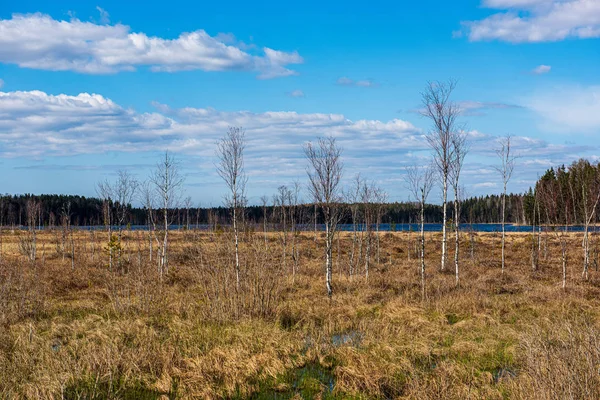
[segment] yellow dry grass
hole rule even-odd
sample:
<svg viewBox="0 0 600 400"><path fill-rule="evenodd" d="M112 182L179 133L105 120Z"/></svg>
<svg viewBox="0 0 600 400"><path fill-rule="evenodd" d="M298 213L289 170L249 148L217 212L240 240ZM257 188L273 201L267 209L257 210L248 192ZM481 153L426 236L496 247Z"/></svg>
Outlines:
<svg viewBox="0 0 600 400"><path fill-rule="evenodd" d="M351 234L341 235L339 263L334 251L334 298L328 301L325 293L321 237L316 243L312 233L303 233L298 239L300 254L296 276L291 275L292 258L282 261L281 233L270 233L267 250L261 233L247 234L241 248L245 282L244 291L236 292L232 278L229 238L226 233L173 232L170 275L160 283L155 264L148 261L147 242L136 232L126 232L122 270L107 271L104 236L97 234L93 259L90 234L77 232L74 266L56 250L57 236L48 231L38 234L38 258L34 264L19 254L19 232L3 232L0 283L0 398L239 398L256 397L270 390L280 391L282 398L294 388L289 373L312 363L332 372L334 384L316 386L323 398L490 399L583 399L600 398L600 275L594 268L588 281L581 280L581 236L569 235L569 265L567 290L561 288L560 246L553 235L543 242L539 270L531 271L529 234L508 234L506 274L500 275L500 242L497 234L477 234L473 258L467 234L463 236L460 288L454 285L453 263L449 257L448 271L439 271L439 234L427 234L428 301L421 302L414 234L382 233L380 263L373 262L367 282L361 272L353 277L346 275ZM272 289L273 301L270 307L258 308L255 298Z"/></svg>

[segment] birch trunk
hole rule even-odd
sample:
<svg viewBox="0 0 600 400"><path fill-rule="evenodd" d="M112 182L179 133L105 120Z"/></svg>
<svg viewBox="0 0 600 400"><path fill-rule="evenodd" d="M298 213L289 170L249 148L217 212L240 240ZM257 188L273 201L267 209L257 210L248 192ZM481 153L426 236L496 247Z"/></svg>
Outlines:
<svg viewBox="0 0 600 400"><path fill-rule="evenodd" d="M444 271L445 269L446 251L447 233L446 229L447 221L447 190L448 188L447 175L445 175L443 181L444 179L443 186L443 211L442 242L441 266L441 270Z"/></svg>

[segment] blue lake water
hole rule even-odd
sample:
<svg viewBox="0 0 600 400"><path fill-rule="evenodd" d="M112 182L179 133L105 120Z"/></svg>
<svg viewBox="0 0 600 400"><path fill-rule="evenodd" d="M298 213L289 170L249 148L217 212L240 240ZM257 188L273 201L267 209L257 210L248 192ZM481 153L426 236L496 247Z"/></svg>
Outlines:
<svg viewBox="0 0 600 400"><path fill-rule="evenodd" d="M392 231L403 232L412 231L417 233L420 229L420 225L415 223L404 223L390 224L386 223L379 225L379 230L383 232L388 232ZM496 223L490 224L460 224L460 231L490 232L501 232L502 228L501 224ZM532 232L532 226L524 225L506 224L505 227L506 232ZM441 232L442 228L442 223L429 223L424 225L425 232ZM302 224L297 226L297 229L305 231L313 231L315 228L314 224ZM83 230L104 230L105 226L82 226L73 228ZM198 225L190 225L189 229L210 230L210 224L200 224ZM351 231L354 229L353 224L341 224L338 226L341 231ZM148 226L144 225L135 225L128 228L135 231L143 231L148 230ZM567 231L574 232L583 232L584 226L569 226ZM186 229L184 225L171 225L169 230L179 230ZM562 227L542 227L542 230L565 229ZM600 226L597 227L591 226L589 231L596 232L600 232ZM317 224L317 230L323 231L325 228L324 224ZM357 230L365 230L365 225L358 225ZM262 230L262 223L256 226L257 231ZM277 229L278 225L272 225L269 230ZM19 227L23 230L27 227ZM112 229L117 230L116 226Z"/></svg>

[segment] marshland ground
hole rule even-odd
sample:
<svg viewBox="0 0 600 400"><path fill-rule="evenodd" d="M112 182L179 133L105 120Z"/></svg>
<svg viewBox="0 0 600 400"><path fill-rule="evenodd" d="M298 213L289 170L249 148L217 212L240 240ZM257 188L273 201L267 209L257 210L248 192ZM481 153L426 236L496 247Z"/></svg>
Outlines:
<svg viewBox="0 0 600 400"><path fill-rule="evenodd" d="M368 281L365 277L364 260L355 263L353 276L348 275L353 233L344 232L333 248L333 298L328 300L324 285L323 236L308 232L285 238L281 232L247 232L240 245L241 274L238 286L234 270L232 237L226 232L179 231L170 233L169 271L161 280L154 255L150 261L148 233L125 231L120 247L113 247L116 259L108 270L107 232L38 231L35 262L24 255L23 245L27 232L5 230L2 234L2 260L0 264L0 398L61 399L247 398L396 399L600 399L600 275L593 265L588 281L581 279L582 262L581 234L569 234L567 288L562 288L561 246L556 236L542 234L537 271L532 269L532 235L508 233L506 271L500 269L500 235L493 233L462 234L460 261L460 286L455 285L452 239L446 271L440 271L441 233L427 233L427 300L421 299L416 233L381 232L378 257L374 239ZM592 266L597 259L597 237L592 239Z"/></svg>

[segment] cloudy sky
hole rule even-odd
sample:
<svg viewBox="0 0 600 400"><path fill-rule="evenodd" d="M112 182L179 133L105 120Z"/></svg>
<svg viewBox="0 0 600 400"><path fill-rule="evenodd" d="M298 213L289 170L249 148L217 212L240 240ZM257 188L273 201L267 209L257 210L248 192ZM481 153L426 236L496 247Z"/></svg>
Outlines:
<svg viewBox="0 0 600 400"><path fill-rule="evenodd" d="M454 99L462 108L461 122L467 125L472 147L466 161L464 183L468 195L500 192L495 149L499 135L513 134L520 159L509 190L524 191L546 168L582 157L598 160L600 125L600 0L487 0L398 2L248 1L209 2L159 1L37 1L1 2L0 8L0 193L64 193L94 195L97 181L113 178L119 169L126 169L145 180L162 151L171 150L180 160L186 179L186 192L198 205L220 205L225 189L215 172L215 142L231 126L244 126L247 138L246 162L250 202L256 203L261 195L274 193L279 185L306 180L302 144L325 135L334 135L342 146L347 181L358 172L386 189L391 200L407 200L403 177L406 166L426 163L430 154L424 137L431 125L418 114L421 92L430 80L458 79Z"/></svg>

